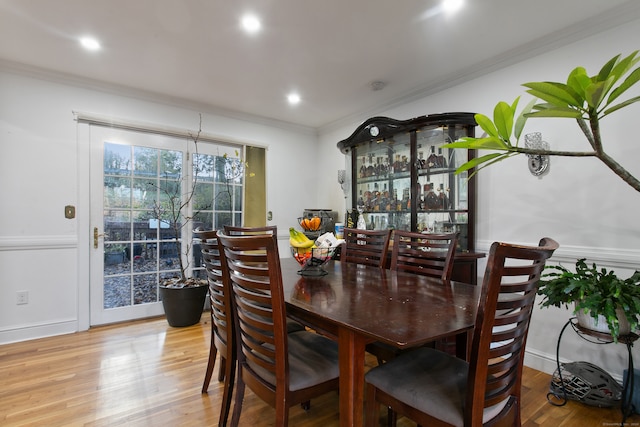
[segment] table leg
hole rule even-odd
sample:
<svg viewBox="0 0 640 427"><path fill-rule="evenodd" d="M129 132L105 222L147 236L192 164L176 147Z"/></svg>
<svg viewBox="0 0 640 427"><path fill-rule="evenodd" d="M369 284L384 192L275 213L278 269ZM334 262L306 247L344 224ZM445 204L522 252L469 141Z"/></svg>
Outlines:
<svg viewBox="0 0 640 427"><path fill-rule="evenodd" d="M340 328L338 336L340 375L339 409L340 417L340 425L344 427L359 426L363 425L364 381L365 338L358 334L346 328Z"/></svg>

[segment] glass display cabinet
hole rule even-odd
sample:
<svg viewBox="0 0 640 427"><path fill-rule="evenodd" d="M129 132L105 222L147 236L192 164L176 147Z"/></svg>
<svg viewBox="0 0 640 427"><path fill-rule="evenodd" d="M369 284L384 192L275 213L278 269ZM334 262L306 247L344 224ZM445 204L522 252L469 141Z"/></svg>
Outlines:
<svg viewBox="0 0 640 427"><path fill-rule="evenodd" d="M397 120L386 117L374 117L365 121L346 139L338 143L338 147L351 161L351 193L346 205L363 215L367 229L398 229L425 232L460 232L454 275L458 280L476 283L476 260L484 255L474 253L475 195L475 177L469 180L467 172L455 176L456 168L475 157L475 150L447 149L441 146L465 136L475 136L476 124L473 113L444 113L418 117L408 120Z"/></svg>

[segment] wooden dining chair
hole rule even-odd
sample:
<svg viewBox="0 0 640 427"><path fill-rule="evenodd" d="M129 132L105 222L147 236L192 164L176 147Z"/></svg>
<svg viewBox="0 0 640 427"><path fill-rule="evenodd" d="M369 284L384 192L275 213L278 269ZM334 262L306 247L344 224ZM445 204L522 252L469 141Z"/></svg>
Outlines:
<svg viewBox="0 0 640 427"><path fill-rule="evenodd" d="M252 235L265 234L277 236L277 226L246 227L242 226L231 226L225 225L224 228L225 234L232 235ZM298 322L292 319L287 318L287 328L288 332L294 332L300 330L304 330L305 326Z"/></svg>
<svg viewBox="0 0 640 427"><path fill-rule="evenodd" d="M226 426L232 398L232 392L235 378L236 358L233 327L233 323L228 312L230 305L230 296L224 289L221 264L216 230L207 231L195 230L194 237L200 239L202 257L209 285L209 290L211 325L211 333L209 355L205 376L202 388L202 393L207 393L214 368L217 354L220 353L220 361L218 375L218 381L224 381L221 408L219 418L219 426Z"/></svg>
<svg viewBox="0 0 640 427"><path fill-rule="evenodd" d="M393 245L391 257L390 270L405 271L449 281L453 270L453 261L459 233L431 234L394 230L393 235ZM404 351L396 347L382 342L374 342L367 345L366 350L375 356L379 364L394 358ZM444 339L427 345L436 346L455 354L455 340Z"/></svg>
<svg viewBox="0 0 640 427"><path fill-rule="evenodd" d="M454 257L458 239L458 233L447 233L443 234L433 233L423 233L395 230L390 269L400 271L406 271L427 276L440 278L449 281L452 274Z"/></svg>
<svg viewBox="0 0 640 427"><path fill-rule="evenodd" d="M391 230L365 230L349 228L344 228L344 235L345 243L342 250L341 261L386 268L389 243L390 240Z"/></svg>
<svg viewBox="0 0 640 427"><path fill-rule="evenodd" d="M421 348L402 354L391 361L370 370L365 376L366 390L366 426L377 426L379 422L379 404L384 405L422 425L457 426L473 427L480 426L520 426L520 404L522 369L527 335L539 280L546 261L559 246L552 238L542 238L537 246L524 246L495 242L490 249L477 312L469 362L432 348Z"/></svg>
<svg viewBox="0 0 640 427"><path fill-rule="evenodd" d="M339 365L337 344L325 337L309 331L286 332L286 309L284 300L280 262L276 235L231 236L224 234L218 234L225 287L230 290L233 318L236 335L238 370L235 401L231 425L238 425L246 386L267 403L275 407L275 426L286 426L288 422L288 413L291 406L304 403L313 398L338 388Z"/></svg>

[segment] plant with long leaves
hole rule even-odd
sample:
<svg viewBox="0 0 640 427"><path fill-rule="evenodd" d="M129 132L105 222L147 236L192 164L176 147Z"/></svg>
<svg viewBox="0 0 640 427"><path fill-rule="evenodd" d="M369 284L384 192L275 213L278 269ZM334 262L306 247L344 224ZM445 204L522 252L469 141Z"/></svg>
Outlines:
<svg viewBox="0 0 640 427"><path fill-rule="evenodd" d="M465 137L455 142L443 146L446 148L479 149L493 152L473 159L457 168L456 174L475 168L470 177L482 169L495 163L520 154L580 157L596 157L634 189L640 192L640 181L604 151L600 130L600 120L618 110L640 101L640 95L622 101L618 98L636 84L640 79L640 67L633 69L639 61L638 50L626 57L616 56L607 62L596 75L589 77L584 67L577 67L569 74L566 83L554 82L535 82L523 84L535 98L524 107L520 114L516 118L516 112L520 96L511 104L500 102L494 107L493 120L482 114L475 114L476 121L486 135L479 138ZM574 118L591 147L591 151L575 151L545 150L518 146L527 118Z"/></svg>

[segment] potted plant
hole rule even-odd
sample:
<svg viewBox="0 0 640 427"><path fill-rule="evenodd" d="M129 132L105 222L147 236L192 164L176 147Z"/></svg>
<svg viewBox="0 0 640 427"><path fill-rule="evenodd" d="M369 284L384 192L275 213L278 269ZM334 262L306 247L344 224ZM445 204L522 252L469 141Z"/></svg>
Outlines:
<svg viewBox="0 0 640 427"><path fill-rule="evenodd" d="M601 332L610 333L616 343L619 335L626 335L637 328L640 320L640 271L636 271L632 276L624 280L619 278L615 273L604 268L598 268L595 263L587 265L585 258L577 260L574 273L561 265L547 266L548 272L544 274L537 293L543 297L540 307L567 307L572 303L580 326Z"/></svg>
<svg viewBox="0 0 640 427"><path fill-rule="evenodd" d="M207 279L193 276L193 266L200 266L200 245L193 241L191 231L195 226L200 212L191 212L192 203L198 198L196 205L203 210L209 210L216 201L218 205L231 210L232 190L231 182L243 175L249 165L236 158L230 157L226 153L222 155L223 161L222 166L213 164L198 155L198 142L201 132L201 123L197 133L191 136L191 140L194 144L194 167L197 172L193 174L191 189L185 193L183 189L186 177L181 178L178 186L160 186L161 200L154 203L153 216L169 230L177 256L177 271L174 277L164 278L160 284L160 295L167 320L171 326L179 327L192 325L200 321L204 306L208 289ZM197 191L200 173L206 174L211 173L213 168L219 168L223 182L211 200L203 200L203 193ZM218 223L216 227L220 228L223 224ZM236 157L240 154L236 151Z"/></svg>

